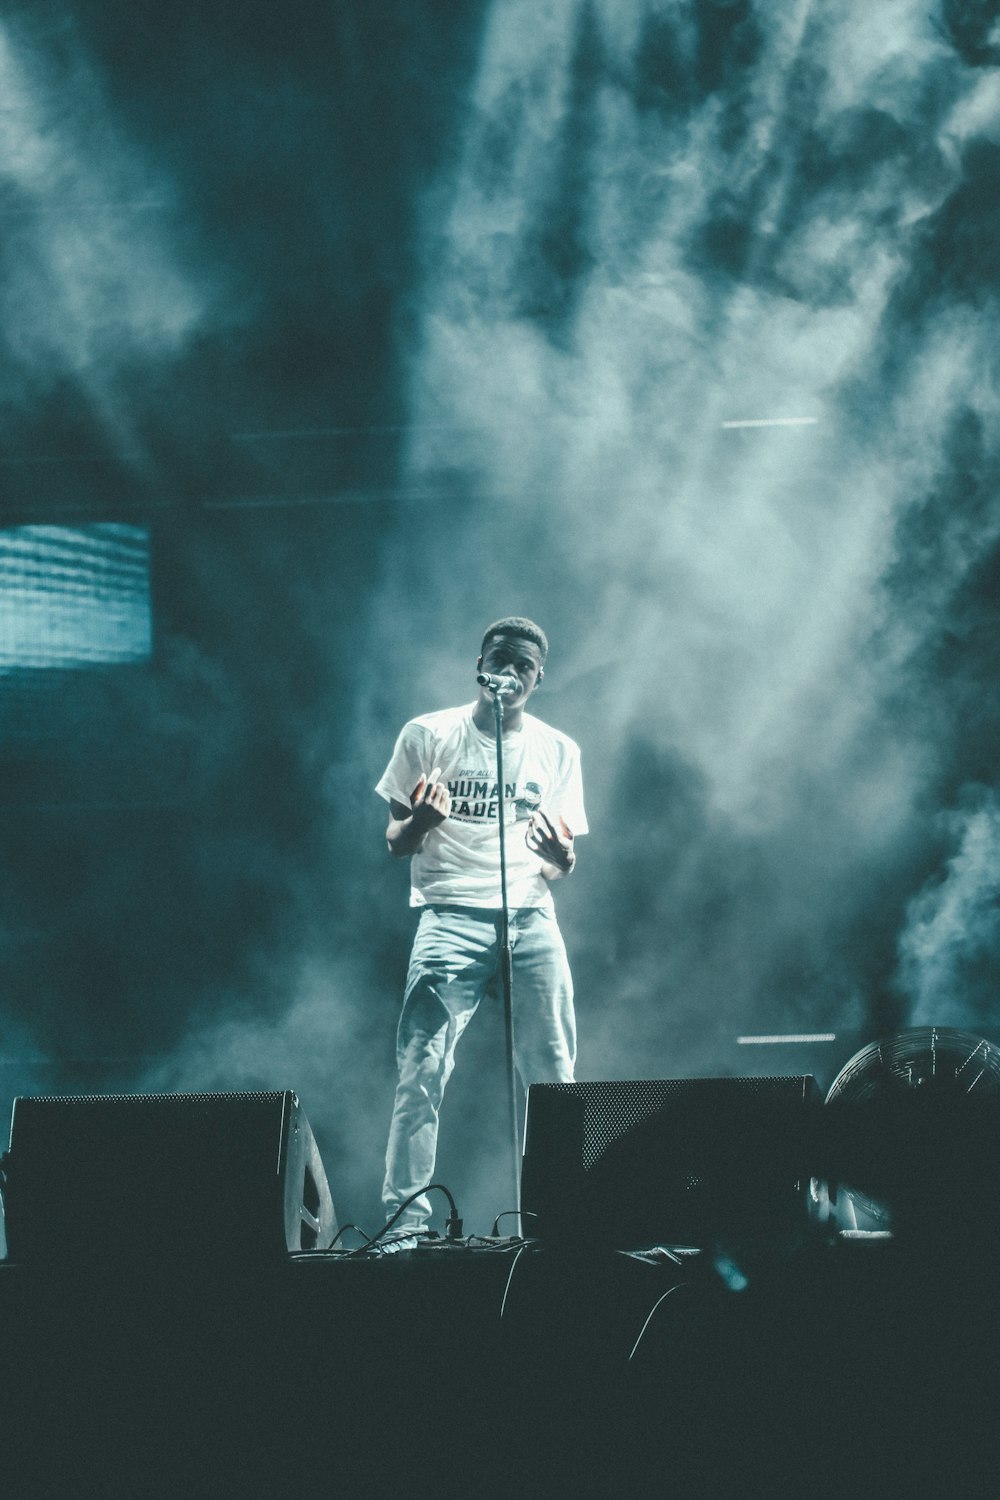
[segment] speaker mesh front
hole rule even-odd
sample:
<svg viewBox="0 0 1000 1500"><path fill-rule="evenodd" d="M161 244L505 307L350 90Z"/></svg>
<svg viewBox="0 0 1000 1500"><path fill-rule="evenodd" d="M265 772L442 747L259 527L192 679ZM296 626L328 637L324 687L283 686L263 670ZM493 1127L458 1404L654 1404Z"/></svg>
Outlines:
<svg viewBox="0 0 1000 1500"><path fill-rule="evenodd" d="M771 1077L605 1081L564 1084L536 1084L529 1087L521 1181L521 1207L538 1236L573 1237L581 1234L625 1248L648 1243L704 1244L729 1226L753 1234L801 1222L808 1183L812 1116L823 1103L814 1078L808 1075Z"/></svg>
<svg viewBox="0 0 1000 1500"><path fill-rule="evenodd" d="M811 1074L800 1077L758 1077L711 1080L698 1079L638 1080L624 1084L620 1082L592 1082L544 1085L546 1089L570 1095L583 1102L583 1136L581 1166L586 1171L594 1167L610 1146L646 1120L652 1119L667 1105L680 1104L689 1099L703 1106L710 1089L729 1100L736 1090L743 1099L765 1098L786 1099L797 1097L807 1099L816 1086Z"/></svg>
<svg viewBox="0 0 1000 1500"><path fill-rule="evenodd" d="M304 1171L321 1172L312 1137L293 1092L272 1090L247 1092L24 1096L14 1100L7 1171L8 1239L14 1258L23 1259L181 1254L276 1253L298 1242ZM333 1214L327 1188L323 1218Z"/></svg>
<svg viewBox="0 0 1000 1500"><path fill-rule="evenodd" d="M241 1105L245 1102L273 1104L284 1097L282 1091L252 1091L244 1093L227 1092L95 1095L30 1095L30 1103L48 1106L73 1105L98 1105L173 1104L183 1107L202 1104L231 1103L235 1106Z"/></svg>

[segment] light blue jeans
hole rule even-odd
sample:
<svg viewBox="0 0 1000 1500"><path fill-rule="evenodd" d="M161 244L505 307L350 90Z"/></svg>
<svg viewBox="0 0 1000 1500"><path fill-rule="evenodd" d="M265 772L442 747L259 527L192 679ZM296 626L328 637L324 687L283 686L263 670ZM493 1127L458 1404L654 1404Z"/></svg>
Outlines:
<svg viewBox="0 0 1000 1500"><path fill-rule="evenodd" d="M411 953L397 1042L398 1082L387 1150L383 1200L387 1218L410 1196L433 1181L441 1101L454 1065L456 1045L491 984L499 984L499 913L492 909L430 905L422 910ZM523 1085L538 1082L572 1082L576 1051L573 988L564 943L553 911L526 907L511 910L509 926L512 956L512 1013L515 1063ZM422 1194L407 1209L395 1229L423 1228L431 1213L430 1200Z"/></svg>

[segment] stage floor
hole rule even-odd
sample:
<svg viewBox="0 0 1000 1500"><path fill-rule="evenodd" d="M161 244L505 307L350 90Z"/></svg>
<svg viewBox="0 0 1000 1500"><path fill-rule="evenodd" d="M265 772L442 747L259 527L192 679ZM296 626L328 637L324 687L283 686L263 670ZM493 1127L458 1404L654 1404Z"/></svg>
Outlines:
<svg viewBox="0 0 1000 1500"><path fill-rule="evenodd" d="M470 1241L377 1257L308 1252L271 1265L250 1265L237 1254L225 1263L36 1266L0 1264L5 1492L10 1496L288 1496L302 1494L759 1495L927 1492L930 1481L954 1494L992 1493L999 1323L993 1262L980 1252L843 1237L781 1250L732 1246L695 1254L627 1253L508 1240Z"/></svg>

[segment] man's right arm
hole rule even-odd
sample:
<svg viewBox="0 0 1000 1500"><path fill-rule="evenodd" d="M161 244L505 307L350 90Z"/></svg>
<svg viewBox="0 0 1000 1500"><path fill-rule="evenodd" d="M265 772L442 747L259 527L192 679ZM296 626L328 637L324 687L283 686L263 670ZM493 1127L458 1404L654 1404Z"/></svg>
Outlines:
<svg viewBox="0 0 1000 1500"><path fill-rule="evenodd" d="M434 769L429 777L422 774L411 796L409 809L393 798L390 803L390 814L386 836L389 853L397 858L409 857L419 850L428 832L447 818L451 808L451 798L447 787L438 780L440 769Z"/></svg>

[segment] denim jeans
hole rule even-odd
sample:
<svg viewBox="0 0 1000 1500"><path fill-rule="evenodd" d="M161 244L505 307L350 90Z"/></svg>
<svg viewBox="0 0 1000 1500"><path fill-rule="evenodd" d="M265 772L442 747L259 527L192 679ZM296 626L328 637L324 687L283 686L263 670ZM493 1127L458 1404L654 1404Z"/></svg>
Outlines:
<svg viewBox="0 0 1000 1500"><path fill-rule="evenodd" d="M383 1202L388 1218L408 1196L431 1183L435 1166L440 1105L454 1065L456 1045L490 985L499 981L499 913L492 909L429 905L422 910L411 953L397 1042L398 1082L387 1150ZM551 909L525 907L511 910L509 927L512 956L512 1013L515 1063L523 1084L573 1081L576 1044L572 981L562 937ZM423 1194L411 1204L396 1226L402 1229L423 1227L431 1213L430 1201Z"/></svg>

